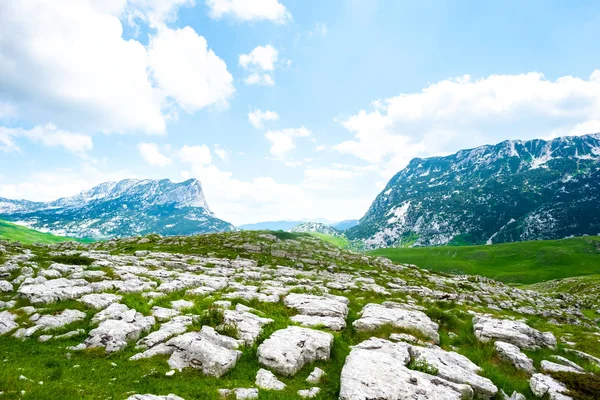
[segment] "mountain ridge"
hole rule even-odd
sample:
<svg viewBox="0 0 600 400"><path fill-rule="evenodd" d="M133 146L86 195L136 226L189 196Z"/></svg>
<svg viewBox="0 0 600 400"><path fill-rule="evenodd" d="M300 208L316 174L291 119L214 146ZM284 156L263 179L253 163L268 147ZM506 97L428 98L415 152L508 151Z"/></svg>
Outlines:
<svg viewBox="0 0 600 400"><path fill-rule="evenodd" d="M49 202L37 202L0 198L0 217L42 231L64 236L85 237L100 239L155 233L167 235L204 233L236 230L232 225L215 217L209 208L204 196L201 183L196 178L176 183L166 179L155 180L151 179L127 179L117 182L105 182L71 197L65 197Z"/></svg>
<svg viewBox="0 0 600 400"><path fill-rule="evenodd" d="M370 248L393 246L420 246L454 244L479 244L541 239L556 239L570 236L595 235L600 231L600 209L598 205L600 198L600 133L582 136L562 137L551 140L534 139L529 141L511 140L464 150L443 157L415 158L392 178L357 225L345 232L350 239L360 239Z"/></svg>

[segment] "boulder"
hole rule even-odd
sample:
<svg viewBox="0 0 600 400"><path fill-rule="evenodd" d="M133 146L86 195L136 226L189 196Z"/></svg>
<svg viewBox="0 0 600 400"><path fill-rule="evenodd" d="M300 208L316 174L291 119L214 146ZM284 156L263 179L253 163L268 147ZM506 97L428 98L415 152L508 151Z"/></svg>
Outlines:
<svg viewBox="0 0 600 400"><path fill-rule="evenodd" d="M257 351L259 363L264 366L271 369L277 373L288 376L293 376L304 366L320 360L328 360L333 342L333 335L330 333L294 326L289 327L275 332L259 346Z"/></svg>
<svg viewBox="0 0 600 400"><path fill-rule="evenodd" d="M142 333L149 331L155 323L154 317L145 317L139 313L131 322L124 320L108 319L100 323L98 327L89 332L89 336L84 343L86 348L91 348L104 347L107 353L118 351L126 347L128 342L139 339Z"/></svg>
<svg viewBox="0 0 600 400"><path fill-rule="evenodd" d="M43 315L38 319L35 322L36 325L41 327L42 330L46 331L62 327L75 322L83 320L86 318L86 314L78 310L73 310L67 309L56 315Z"/></svg>
<svg viewBox="0 0 600 400"><path fill-rule="evenodd" d="M234 350L240 345L235 339L216 333L212 327L204 326L200 332L190 332L171 339L166 343L166 346L172 348L172 354L168 361L169 365L172 369L182 370L184 368L189 367L201 370L206 375L218 377L223 375L233 368L241 355L240 351Z"/></svg>
<svg viewBox="0 0 600 400"><path fill-rule="evenodd" d="M8 333L15 329L19 326L15 321L17 317L16 315L11 313L8 311L2 311L0 314L0 336Z"/></svg>
<svg viewBox="0 0 600 400"><path fill-rule="evenodd" d="M317 367L316 366L312 373L307 377L306 382L313 384L318 384L322 378L322 377L326 375L325 371Z"/></svg>
<svg viewBox="0 0 600 400"><path fill-rule="evenodd" d="M235 327L239 333L239 337L249 346L253 345L262 331L263 326L273 323L273 319L260 317L248 311L242 311L240 307L237 307L236 310L224 310L224 324Z"/></svg>
<svg viewBox="0 0 600 400"><path fill-rule="evenodd" d="M313 387L309 389L298 390L298 395L303 398L313 398L317 396L320 392L322 390L318 387Z"/></svg>
<svg viewBox="0 0 600 400"><path fill-rule="evenodd" d="M405 343L394 343L380 338L371 338L353 347L345 362L341 374L339 400L363 400L367 399L388 400L411 399L462 400L473 398L473 390L469 385L455 383L417 371L410 370L405 366L410 362L409 345Z"/></svg>
<svg viewBox="0 0 600 400"><path fill-rule="evenodd" d="M439 348L427 348L416 346L410 346L409 351L413 362L422 362L434 367L438 370L437 376L449 381L461 384L467 384L471 386L475 394L478 398L487 399L492 398L498 393L498 388L487 378L477 375L483 370L466 357L455 352L448 352Z"/></svg>
<svg viewBox="0 0 600 400"><path fill-rule="evenodd" d="M405 329L413 329L419 331L428 337L432 339L435 343L439 343L438 324L434 322L423 312L416 310L411 310L399 303L391 302L385 302L381 304L376 304L372 303L365 305L362 311L361 317L352 324L357 331L373 331L385 325L389 324L395 327Z"/></svg>
<svg viewBox="0 0 600 400"><path fill-rule="evenodd" d="M110 305L117 302L121 300L122 296L114 294L108 293L96 293L82 296L78 301L82 302L85 305L90 308L99 310L104 309Z"/></svg>
<svg viewBox="0 0 600 400"><path fill-rule="evenodd" d="M509 343L500 341L496 341L494 344L497 352L500 358L513 364L516 368L524 371L531 375L532 374L536 373L536 370L531 359L526 355L520 351L519 347Z"/></svg>
<svg viewBox="0 0 600 400"><path fill-rule="evenodd" d="M571 400L573 399L565 394L569 391L564 384L547 375L536 373L530 379L530 388L536 397L542 397L547 396L551 400Z"/></svg>
<svg viewBox="0 0 600 400"><path fill-rule="evenodd" d="M13 290L13 285L9 282L5 280L0 280L0 293L5 293L12 292Z"/></svg>
<svg viewBox="0 0 600 400"><path fill-rule="evenodd" d="M255 383L256 386L262 389L269 390L274 390L278 391L283 390L286 386L284 383L277 379L275 375L271 372L267 370L261 368L257 373Z"/></svg>
<svg viewBox="0 0 600 400"><path fill-rule="evenodd" d="M545 360L542 360L540 366L542 372L561 372L580 373L584 373L581 368L575 368L571 366L564 365Z"/></svg>
<svg viewBox="0 0 600 400"><path fill-rule="evenodd" d="M543 333L533 328L521 321L516 321L505 319L499 319L486 315L477 315L473 318L474 332L478 340L485 342L492 340L496 340L510 343L522 349L537 349L542 347L551 348L556 348L556 339L553 334L549 332Z"/></svg>

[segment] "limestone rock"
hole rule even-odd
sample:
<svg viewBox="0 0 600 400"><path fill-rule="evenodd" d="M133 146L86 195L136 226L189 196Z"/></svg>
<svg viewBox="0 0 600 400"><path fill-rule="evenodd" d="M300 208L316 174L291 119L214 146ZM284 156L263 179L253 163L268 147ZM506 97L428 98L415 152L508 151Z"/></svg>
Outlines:
<svg viewBox="0 0 600 400"><path fill-rule="evenodd" d="M242 311L239 307L235 310L224 310L224 324L232 326L236 328L242 340L249 346L253 345L262 331L263 326L273 323L273 319L260 317L250 312Z"/></svg>
<svg viewBox="0 0 600 400"><path fill-rule="evenodd" d="M524 322L505 319L499 319L486 315L478 315L473 318L475 336L481 341L486 342L490 340L497 340L510 343L523 349L536 349L541 347L556 348L556 339L552 333L548 332L544 333L532 328Z"/></svg>
<svg viewBox="0 0 600 400"><path fill-rule="evenodd" d="M206 375L220 377L233 368L241 355L241 351L235 350L239 343L232 338L217 333L210 327L204 326L200 332L190 332L171 339L165 344L173 349L172 354L168 362L170 367L173 369L181 370L186 367L190 367L199 369Z"/></svg>
<svg viewBox="0 0 600 400"><path fill-rule="evenodd" d="M582 373L584 372L580 369L575 368L571 366L567 366L565 365L559 364L545 360L542 360L540 365L542 372L565 372L578 373Z"/></svg>
<svg viewBox="0 0 600 400"><path fill-rule="evenodd" d="M322 390L318 387L313 387L309 389L299 390L297 391L298 395L303 398L313 398L317 396L320 392Z"/></svg>
<svg viewBox="0 0 600 400"><path fill-rule="evenodd" d="M496 350L501 358L507 361L512 363L516 368L524 371L530 374L536 373L536 370L531 359L526 355L520 351L519 347L509 343L500 341L496 341L494 344Z"/></svg>
<svg viewBox="0 0 600 400"><path fill-rule="evenodd" d="M434 322L423 312L416 310L410 310L406 308L401 304L392 302L385 302L381 304L370 303L364 306L361 317L353 323L354 326L357 331L370 331L375 330L387 324L391 324L395 327L407 329L414 329L419 331L436 342L439 343L438 325Z"/></svg>
<svg viewBox="0 0 600 400"><path fill-rule="evenodd" d="M127 400L184 400L184 399L180 397L173 394L169 394L164 396L160 396L151 394L136 394L127 398Z"/></svg>
<svg viewBox="0 0 600 400"><path fill-rule="evenodd" d="M275 391L283 390L286 386L284 383L277 379L273 373L267 370L261 368L257 373L255 382L256 386L262 389L269 390L277 390Z"/></svg>
<svg viewBox="0 0 600 400"><path fill-rule="evenodd" d="M96 293L82 296L78 301L82 302L88 307L99 310L104 309L110 305L117 302L121 300L122 296L114 294L108 293Z"/></svg>
<svg viewBox="0 0 600 400"><path fill-rule="evenodd" d="M318 384L322 378L322 377L326 375L325 371L317 367L316 366L315 368L308 377L307 376L306 382L313 384Z"/></svg>
<svg viewBox="0 0 600 400"><path fill-rule="evenodd" d="M11 313L8 311L2 311L0 314L0 335L6 334L19 327L15 321L17 317L16 315Z"/></svg>
<svg viewBox="0 0 600 400"><path fill-rule="evenodd" d="M401 342L395 343L379 338L372 338L353 347L345 362L341 375L339 400L363 400L367 399L388 400L411 399L461 400L473 398L473 389L467 385L454 383L417 371L410 370L406 366L410 360L409 349L410 345Z"/></svg>
<svg viewBox="0 0 600 400"><path fill-rule="evenodd" d="M67 309L56 315L44 315L35 321L36 325L41 327L42 330L46 331L62 327L74 322L80 321L86 319L86 314L78 310L73 310Z"/></svg>
<svg viewBox="0 0 600 400"><path fill-rule="evenodd" d="M231 398L232 396L237 400L243 400L258 399L258 389L254 388L237 388L233 389L219 389L219 392L222 398Z"/></svg>
<svg viewBox="0 0 600 400"><path fill-rule="evenodd" d="M547 375L536 373L530 379L530 387L535 396L540 397L547 395L550 400L571 400L573 399L565 394L569 391L564 384Z"/></svg>
<svg viewBox="0 0 600 400"><path fill-rule="evenodd" d="M319 360L328 360L330 356L330 352L333 342L333 335L330 333L294 326L289 327L275 332L258 347L257 353L260 364L271 369L280 374L288 376L293 376L304 366Z"/></svg>

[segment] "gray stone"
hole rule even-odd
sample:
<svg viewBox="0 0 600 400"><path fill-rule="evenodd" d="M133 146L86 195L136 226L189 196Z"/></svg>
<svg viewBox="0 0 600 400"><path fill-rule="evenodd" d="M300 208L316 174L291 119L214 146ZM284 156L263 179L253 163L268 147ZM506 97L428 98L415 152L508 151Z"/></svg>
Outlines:
<svg viewBox="0 0 600 400"><path fill-rule="evenodd" d="M583 373L581 368L578 369L573 367L555 363L546 360L542 360L540 365L542 372L564 372L579 373Z"/></svg>
<svg viewBox="0 0 600 400"><path fill-rule="evenodd" d="M8 333L15 329L19 326L15 321L18 317L16 315L11 313L8 311L2 311L0 314L0 336Z"/></svg>
<svg viewBox="0 0 600 400"><path fill-rule="evenodd" d="M523 349L537 349L541 347L556 348L556 340L553 334L549 332L543 333L529 326L524 322L505 319L499 319L486 315L478 315L473 318L474 328L474 333L478 340L485 342L492 340L496 340L510 343Z"/></svg>
<svg viewBox="0 0 600 400"><path fill-rule="evenodd" d="M569 391L564 384L547 375L536 373L530 379L530 388L536 397L542 397L547 395L550 400L571 400L573 399L565 394Z"/></svg>
<svg viewBox="0 0 600 400"><path fill-rule="evenodd" d="M173 394L169 394L164 396L160 396L151 394L136 394L127 398L127 400L184 400L184 399L180 397Z"/></svg>
<svg viewBox="0 0 600 400"><path fill-rule="evenodd" d="M516 368L524 371L531 375L537 372L534 366L533 361L526 355L520 351L519 347L512 344L500 341L496 341L494 345L496 350L501 358L506 361L511 362Z"/></svg>
<svg viewBox="0 0 600 400"><path fill-rule="evenodd" d="M313 384L318 384L322 378L322 377L326 375L325 371L317 367L315 367L311 374L307 377L306 382Z"/></svg>
<svg viewBox="0 0 600 400"><path fill-rule="evenodd" d="M293 376L304 366L319 360L328 360L330 356L330 352L333 341L333 335L330 333L300 327L292 326L285 329L279 330L275 332L258 347L257 353L260 364L280 374L288 376Z"/></svg>
<svg viewBox="0 0 600 400"><path fill-rule="evenodd" d="M279 391L284 389L286 386L284 383L277 379L273 373L267 370L261 368L257 373L255 383L256 386L262 389Z"/></svg>
<svg viewBox="0 0 600 400"><path fill-rule="evenodd" d="M87 307L99 310L104 309L110 305L117 302L121 300L122 296L114 294L106 293L102 293L100 294L90 294L82 296L78 301L79 301L86 305Z"/></svg>
<svg viewBox="0 0 600 400"><path fill-rule="evenodd" d="M313 398L317 396L320 392L322 390L318 387L313 387L309 389L299 390L297 391L298 395L303 398Z"/></svg>

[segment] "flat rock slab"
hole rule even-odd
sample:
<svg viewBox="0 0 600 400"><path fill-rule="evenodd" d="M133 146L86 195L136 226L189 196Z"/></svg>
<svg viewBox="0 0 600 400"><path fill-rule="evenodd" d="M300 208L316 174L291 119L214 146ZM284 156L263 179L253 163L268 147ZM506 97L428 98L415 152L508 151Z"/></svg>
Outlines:
<svg viewBox="0 0 600 400"><path fill-rule="evenodd" d="M84 343L86 348L93 348L104 347L107 353L118 351L127 346L128 342L138 340L143 333L149 331L155 323L154 317L144 317L140 314L134 320L130 322L123 320L108 319L104 321L96 328L89 332L89 336Z"/></svg>
<svg viewBox="0 0 600 400"><path fill-rule="evenodd" d="M282 382L276 378L276 376L271 372L267 370L261 368L257 373L256 377L255 384L258 387L265 390L272 390L279 391L285 389L286 385Z"/></svg>
<svg viewBox="0 0 600 400"><path fill-rule="evenodd" d="M136 394L127 398L127 400L184 400L184 399L180 397L173 394L167 394L169 395L162 396L151 394Z"/></svg>
<svg viewBox="0 0 600 400"><path fill-rule="evenodd" d="M339 400L363 400L367 399L388 400L410 399L419 400L433 399L438 400L461 400L473 398L473 389L468 385L455 383L417 371L410 370L405 366L410 362L409 345L405 343L394 343L380 338L371 338L354 347L346 359L341 375Z"/></svg>
<svg viewBox="0 0 600 400"><path fill-rule="evenodd" d="M264 318L247 311L242 311L239 307L235 310L224 310L224 324L232 326L237 329L241 339L249 346L253 345L262 331L263 326L273 323L275 320L268 318Z"/></svg>
<svg viewBox="0 0 600 400"><path fill-rule="evenodd" d="M28 299L33 304L46 304L54 302L75 299L93 292L92 285L84 279L72 279L61 278L48 280L42 284L21 285L17 291L20 296Z"/></svg>
<svg viewBox="0 0 600 400"><path fill-rule="evenodd" d="M471 386L475 394L478 398L487 399L493 398L498 392L498 388L487 378L477 375L483 370L464 356L455 352L450 352L437 348L427 348L416 346L411 346L409 350L413 362L422 362L435 367L438 371L437 376L446 380L457 383L467 384Z"/></svg>
<svg viewBox="0 0 600 400"><path fill-rule="evenodd" d="M559 364L546 360L542 360L540 365L542 372L561 372L580 373L584 372L580 369L565 365Z"/></svg>
<svg viewBox="0 0 600 400"><path fill-rule="evenodd" d="M327 296L319 296L304 294L290 293L285 297L284 302L285 305L298 311L300 314L312 316L331 317L336 317L344 319L347 317L349 300L346 297L329 295Z"/></svg>
<svg viewBox="0 0 600 400"><path fill-rule="evenodd" d="M556 339L552 333L548 332L543 333L533 328L521 321L516 321L505 319L499 319L486 315L478 315L473 318L474 329L474 333L478 340L485 342L492 340L496 340L510 343L522 349L537 349L543 347L552 348L556 348Z"/></svg>
<svg viewBox="0 0 600 400"><path fill-rule="evenodd" d="M257 351L259 363L264 366L280 374L288 376L293 376L304 366L320 360L328 360L333 342L333 335L330 333L294 326L289 327L275 332L259 346Z"/></svg>
<svg viewBox="0 0 600 400"><path fill-rule="evenodd" d="M258 389L254 388L236 388L234 389L219 389L219 393L221 397L226 399L230 398L234 398L236 400L243 400L258 399Z"/></svg>
<svg viewBox="0 0 600 400"><path fill-rule="evenodd" d="M99 310L107 308L108 306L121 300L122 296L114 294L108 293L95 293L82 296L78 301L79 301L86 305L87 307Z"/></svg>
<svg viewBox="0 0 600 400"><path fill-rule="evenodd" d="M538 397L548 396L549 400L572 400L572 398L565 394L569 391L564 384L547 375L536 373L530 379L530 387L535 396Z"/></svg>
<svg viewBox="0 0 600 400"><path fill-rule="evenodd" d="M518 347L512 344L500 341L496 341L494 344L496 350L500 357L504 360L512 363L516 368L524 371L530 374L530 375L536 373L536 370L533 363L533 360L523 353L521 351Z"/></svg>
<svg viewBox="0 0 600 400"><path fill-rule="evenodd" d="M393 302L385 302L381 304L376 304L372 303L365 305L362 311L361 318L357 320L352 324L357 331L373 331L383 326L388 324L398 328L417 330L433 340L435 343L439 343L438 324L434 322L423 312L416 310L410 310L401 304Z"/></svg>
<svg viewBox="0 0 600 400"><path fill-rule="evenodd" d="M234 339L217 333L210 327L204 326L200 332L190 332L171 339L166 343L167 347L171 348L172 354L168 361L169 365L172 369L182 370L184 368L189 367L201 370L206 375L218 377L223 375L233 368L242 354L240 350L235 350L240 344Z"/></svg>
<svg viewBox="0 0 600 400"><path fill-rule="evenodd" d="M346 328L346 320L340 317L320 316L316 316L304 315L300 314L291 317L292 321L304 327L317 328L323 327L329 329L333 331L340 331Z"/></svg>
<svg viewBox="0 0 600 400"><path fill-rule="evenodd" d="M41 327L42 330L46 331L59 328L75 322L84 320L86 317L86 315L83 311L66 309L59 314L55 315L43 315L36 320L35 323L36 325Z"/></svg>

